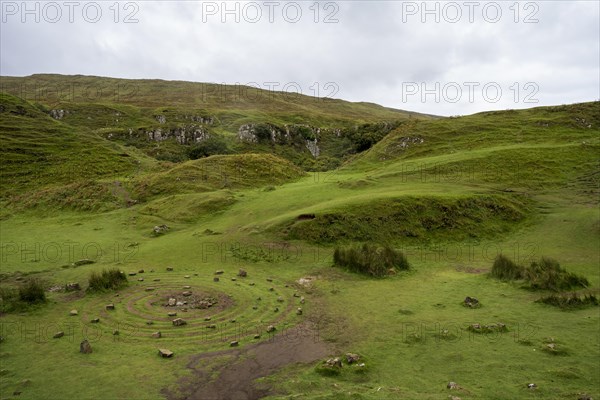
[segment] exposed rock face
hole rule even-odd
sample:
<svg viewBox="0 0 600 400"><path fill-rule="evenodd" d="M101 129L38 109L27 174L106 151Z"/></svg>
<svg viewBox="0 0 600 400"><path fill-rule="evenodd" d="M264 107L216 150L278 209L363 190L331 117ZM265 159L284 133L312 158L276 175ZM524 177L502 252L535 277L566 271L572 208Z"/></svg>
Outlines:
<svg viewBox="0 0 600 400"><path fill-rule="evenodd" d="M168 358L172 357L174 353L171 351L167 349L159 349L158 352L159 355L164 358Z"/></svg>
<svg viewBox="0 0 600 400"><path fill-rule="evenodd" d="M193 125L189 126L180 127L169 129L158 128L151 130L141 130L140 133L148 138L148 140L160 142L174 137L179 144L186 145L200 142L210 138L210 135L204 127Z"/></svg>
<svg viewBox="0 0 600 400"><path fill-rule="evenodd" d="M269 124L245 124L239 128L237 137L239 141L247 143L255 143L292 144L304 145L309 151L313 157L317 158L320 154L320 149L318 146L318 137L321 132L320 128L316 128L308 125L285 125L281 127Z"/></svg>
<svg viewBox="0 0 600 400"><path fill-rule="evenodd" d="M317 144L317 140L316 138L313 140L306 140L306 146L314 158L317 158L320 154L320 150Z"/></svg>

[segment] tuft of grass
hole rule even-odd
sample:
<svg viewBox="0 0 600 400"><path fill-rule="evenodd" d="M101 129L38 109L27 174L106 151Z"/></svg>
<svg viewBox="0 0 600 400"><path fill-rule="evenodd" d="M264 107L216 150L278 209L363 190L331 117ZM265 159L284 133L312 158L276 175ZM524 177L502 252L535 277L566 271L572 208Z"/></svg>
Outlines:
<svg viewBox="0 0 600 400"><path fill-rule="evenodd" d="M370 244L364 244L361 246L339 247L335 248L333 259L334 265L348 270L354 272L376 277L383 277L398 270L408 270L410 267L408 260L404 254L387 245L383 246L378 246Z"/></svg>
<svg viewBox="0 0 600 400"><path fill-rule="evenodd" d="M44 287L40 280L36 279L30 279L27 283L18 288L19 300L29 304L35 304L42 303L46 302L46 297Z"/></svg>
<svg viewBox="0 0 600 400"><path fill-rule="evenodd" d="M578 287L585 288L590 285L589 281L584 277L567 271L560 266L559 262L551 258L543 257L538 261L533 261L529 267L519 266L505 256L499 255L495 259L490 276L502 280L519 280L523 279L526 283L526 287L533 290L549 290L556 291L567 290Z"/></svg>
<svg viewBox="0 0 600 400"><path fill-rule="evenodd" d="M88 290L93 291L98 291L115 290L121 288L127 284L127 278L125 274L114 267L113 269L105 269L100 273L96 272L92 272L89 278L89 286Z"/></svg>
<svg viewBox="0 0 600 400"><path fill-rule="evenodd" d="M515 263L510 259L502 254L500 254L495 258L490 275L495 278L503 281L523 279L524 268L520 266Z"/></svg>
<svg viewBox="0 0 600 400"><path fill-rule="evenodd" d="M560 295L553 294L549 296L540 298L535 302L545 304L560 308L564 310L568 310L585 308L594 306L598 306L600 304L597 297L593 294L586 294L580 297L577 293L573 293L569 295Z"/></svg>

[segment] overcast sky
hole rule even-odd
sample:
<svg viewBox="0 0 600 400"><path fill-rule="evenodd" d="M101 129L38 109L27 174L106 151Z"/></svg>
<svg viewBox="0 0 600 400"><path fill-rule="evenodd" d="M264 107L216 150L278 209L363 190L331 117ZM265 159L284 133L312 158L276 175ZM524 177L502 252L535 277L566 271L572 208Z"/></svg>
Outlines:
<svg viewBox="0 0 600 400"><path fill-rule="evenodd" d="M229 2L174 1L102 2L74 1L38 2L2 1L0 74L22 76L38 73L82 74L128 78L152 78L251 85L314 95L373 102L390 107L441 115L463 115L480 111L599 100L600 96L600 10L598 1L471 1L441 2L363 1Z"/></svg>

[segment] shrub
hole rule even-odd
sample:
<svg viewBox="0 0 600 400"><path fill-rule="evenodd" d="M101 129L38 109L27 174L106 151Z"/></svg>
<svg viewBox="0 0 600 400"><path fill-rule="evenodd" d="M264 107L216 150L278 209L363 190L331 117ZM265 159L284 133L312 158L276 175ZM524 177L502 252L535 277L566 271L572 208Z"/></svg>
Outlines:
<svg viewBox="0 0 600 400"><path fill-rule="evenodd" d="M127 278L125 274L117 269L113 268L114 269L104 270L100 273L96 272L92 272L89 278L89 286L88 290L93 291L115 290L127 284Z"/></svg>
<svg viewBox="0 0 600 400"><path fill-rule="evenodd" d="M501 254L499 254L496 258L492 267L491 276L497 279L504 280L515 280L523 278L523 267L519 266L507 257Z"/></svg>
<svg viewBox="0 0 600 400"><path fill-rule="evenodd" d="M188 153L188 157L193 160L214 155L225 154L229 154L230 150L225 139L219 136L214 135L194 145L189 149Z"/></svg>
<svg viewBox="0 0 600 400"><path fill-rule="evenodd" d="M18 292L20 301L30 304L43 303L46 301L45 291L41 281L35 279L31 279L24 285L19 288Z"/></svg>
<svg viewBox="0 0 600 400"><path fill-rule="evenodd" d="M334 265L344 268L350 271L364 274L376 277L382 277L389 274L390 270L408 270L410 266L407 259L403 253L394 249L389 246L378 246L370 244L364 244L361 246L337 247L334 252Z"/></svg>

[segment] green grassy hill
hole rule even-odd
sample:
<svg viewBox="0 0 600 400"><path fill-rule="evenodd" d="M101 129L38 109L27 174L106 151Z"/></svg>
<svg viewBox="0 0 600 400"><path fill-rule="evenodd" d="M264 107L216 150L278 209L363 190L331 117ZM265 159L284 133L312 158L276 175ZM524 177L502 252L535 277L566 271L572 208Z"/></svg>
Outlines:
<svg viewBox="0 0 600 400"><path fill-rule="evenodd" d="M600 296L600 106L599 102L483 113L456 118L435 118L366 104L329 100L313 106L311 98L220 102L212 94L201 97L202 84L40 75L24 78L2 78L2 85L59 85L137 85L135 98L63 99L56 103L3 93L0 98L1 182L2 195L0 300L0 398L47 398L48 392L59 398L185 398L214 376L243 375L247 360L284 360L271 370L252 363L269 398L364 399L571 399L600 396L598 373L600 316L596 305L566 310L536 301L546 296ZM590 285L560 292L530 289L524 282L492 279L488 273L499 253L526 267L542 257L555 258L566 271L585 277ZM378 279L331 267L336 246L369 243L389 245L407 256L411 269ZM126 273L129 285L115 292L86 293L90 273L114 267ZM19 304L16 290L35 277L46 289L47 303L34 305ZM357 352L366 366L345 364L339 372L324 371L323 360ZM157 130L203 136L199 142L182 144L174 136L158 141L147 138ZM79 342L88 336L94 353L79 354ZM477 297L482 307L464 307L465 296ZM315 157L306 144L316 138L322 152ZM171 360L156 356L158 347L175 351ZM68 292L60 288L72 281L80 284L82 291ZM195 301L217 301L211 308L191 308ZM188 322L174 327L169 311ZM173 296L189 305L167 306ZM237 394L223 387L223 397L234 398ZM299 354L317 357L298 364ZM53 339L55 331L65 331L65 337ZM448 382L456 382L460 388L447 389ZM195 147L198 160L188 157Z"/></svg>

